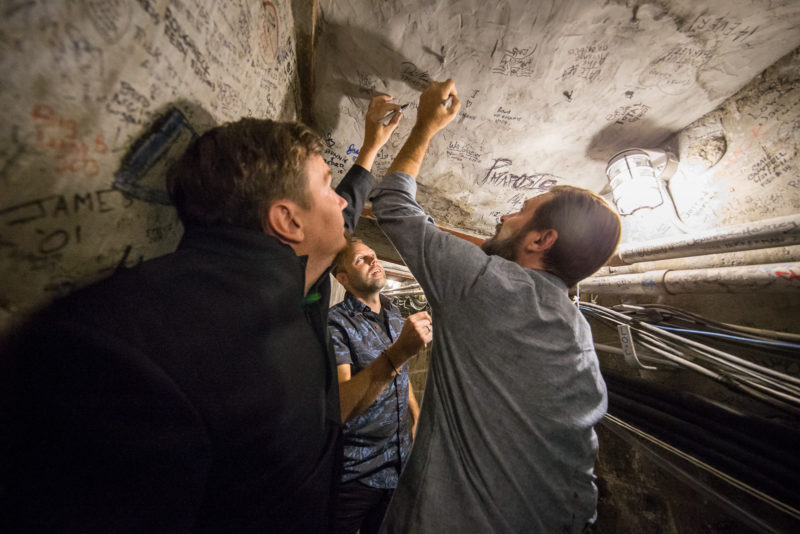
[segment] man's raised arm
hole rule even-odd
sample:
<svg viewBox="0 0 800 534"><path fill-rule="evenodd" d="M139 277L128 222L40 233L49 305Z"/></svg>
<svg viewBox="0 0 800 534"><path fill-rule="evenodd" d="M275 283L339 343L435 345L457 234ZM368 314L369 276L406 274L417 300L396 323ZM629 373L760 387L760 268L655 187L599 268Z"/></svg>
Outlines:
<svg viewBox="0 0 800 534"><path fill-rule="evenodd" d="M408 138L389 169L387 175L396 172L404 172L416 179L431 140L435 134L447 125L457 115L460 105L454 81L449 79L443 82L432 82L425 90L420 97L419 107L416 122Z"/></svg>
<svg viewBox="0 0 800 534"><path fill-rule="evenodd" d="M465 241L439 229L416 201L416 179L431 139L457 115L460 106L454 82L450 79L444 82L433 82L421 95L416 122L409 137L389 169L389 175L371 191L372 208L381 229L390 240L422 287L429 301L433 304L460 297L474 282L488 260L488 256L472 243Z"/></svg>
<svg viewBox="0 0 800 534"><path fill-rule="evenodd" d="M366 113L364 139L358 156L354 164L336 188L336 192L345 199L348 203L343 212L347 232L352 234L362 212L367 195L375 184L371 171L375 159L379 151L387 141L396 128L401 118L400 106L392 103L392 97L387 95L380 95L372 98ZM381 120L389 111L398 111L388 123L384 124Z"/></svg>

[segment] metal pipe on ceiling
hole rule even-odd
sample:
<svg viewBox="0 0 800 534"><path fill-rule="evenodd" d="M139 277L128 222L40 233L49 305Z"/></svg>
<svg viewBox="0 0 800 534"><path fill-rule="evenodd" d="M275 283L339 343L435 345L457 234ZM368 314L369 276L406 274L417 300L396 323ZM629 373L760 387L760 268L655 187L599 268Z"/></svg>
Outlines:
<svg viewBox="0 0 800 534"><path fill-rule="evenodd" d="M644 244L633 244L620 247L615 257L624 263L629 264L638 262L697 256L725 252L731 252L800 244L800 214L796 214L722 228L695 234L691 236L650 241Z"/></svg>
<svg viewBox="0 0 800 534"><path fill-rule="evenodd" d="M650 271L665 270L681 270L739 266L778 263L790 263L800 261L800 244L770 248L694 256L652 261L637 262L629 265L601 267L594 276L603 276L642 273Z"/></svg>
<svg viewBox="0 0 800 534"><path fill-rule="evenodd" d="M384 296L390 297L395 296L415 296L424 295L424 291L420 288L419 284L413 284L408 286L381 292Z"/></svg>
<svg viewBox="0 0 800 534"><path fill-rule="evenodd" d="M800 292L800 262L792 262L703 269L672 270L664 269L640 273L590 277L580 283L580 291L599 294L673 295L692 293L704 294L762 292L770 293L781 292Z"/></svg>

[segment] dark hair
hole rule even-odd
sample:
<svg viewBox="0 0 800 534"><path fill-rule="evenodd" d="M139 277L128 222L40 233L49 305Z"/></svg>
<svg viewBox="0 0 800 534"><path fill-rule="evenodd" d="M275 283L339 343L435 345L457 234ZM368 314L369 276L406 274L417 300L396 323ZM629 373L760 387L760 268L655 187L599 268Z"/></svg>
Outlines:
<svg viewBox="0 0 800 534"><path fill-rule="evenodd" d="M345 271L345 264L352 258L354 245L357 244L364 244L363 240L348 234L346 234L346 239L347 243L346 247L339 252L335 258L332 267L332 273L335 277L340 272Z"/></svg>
<svg viewBox="0 0 800 534"><path fill-rule="evenodd" d="M185 152L167 172L167 189L182 222L205 226L225 224L261 231L261 218L276 200L288 199L296 202L305 208L309 208L311 204L305 165L309 157L322 152L322 142L318 135L301 123L245 118L213 128L192 142Z"/></svg>
<svg viewBox="0 0 800 534"><path fill-rule="evenodd" d="M620 218L600 196L588 190L571 186L556 186L547 191L553 195L548 201L537 206L532 218L527 223L520 235L524 235L533 230L555 229L558 233L558 237L552 248L548 250L544 258L545 270L558 276L570 287L598 270L613 254L620 240L621 228Z"/></svg>

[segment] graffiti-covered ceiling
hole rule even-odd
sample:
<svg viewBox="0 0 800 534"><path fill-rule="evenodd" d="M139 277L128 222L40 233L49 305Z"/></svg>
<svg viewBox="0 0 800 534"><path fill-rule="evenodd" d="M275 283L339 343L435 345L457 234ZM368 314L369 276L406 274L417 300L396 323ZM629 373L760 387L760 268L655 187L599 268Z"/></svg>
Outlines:
<svg viewBox="0 0 800 534"><path fill-rule="evenodd" d="M491 233L500 214L517 210L524 199L557 184L577 185L599 192L607 186L605 167L612 154L629 147L658 147L673 134L710 112L800 43L800 1L661 0L652 2L565 0L557 1L397 0L379 3L361 0L322 0L317 30L314 63L313 121L328 143L325 156L337 176L343 176L359 145L364 112L371 95L389 93L397 103L410 105L402 122L376 164L376 175L382 174L408 134L414 120L419 93L430 80L455 79L462 104L458 118L433 142L420 176L419 201L442 226L481 237Z"/></svg>

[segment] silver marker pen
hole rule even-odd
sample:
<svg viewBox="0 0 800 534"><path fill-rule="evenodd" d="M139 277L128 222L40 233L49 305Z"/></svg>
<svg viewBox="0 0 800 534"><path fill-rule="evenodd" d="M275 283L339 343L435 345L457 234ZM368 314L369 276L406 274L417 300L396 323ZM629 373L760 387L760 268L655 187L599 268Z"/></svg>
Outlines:
<svg viewBox="0 0 800 534"><path fill-rule="evenodd" d="M385 116L378 120L378 122L384 125L388 125L392 117L399 111L402 112L410 105L407 103L401 106L399 110L392 110L388 112Z"/></svg>

